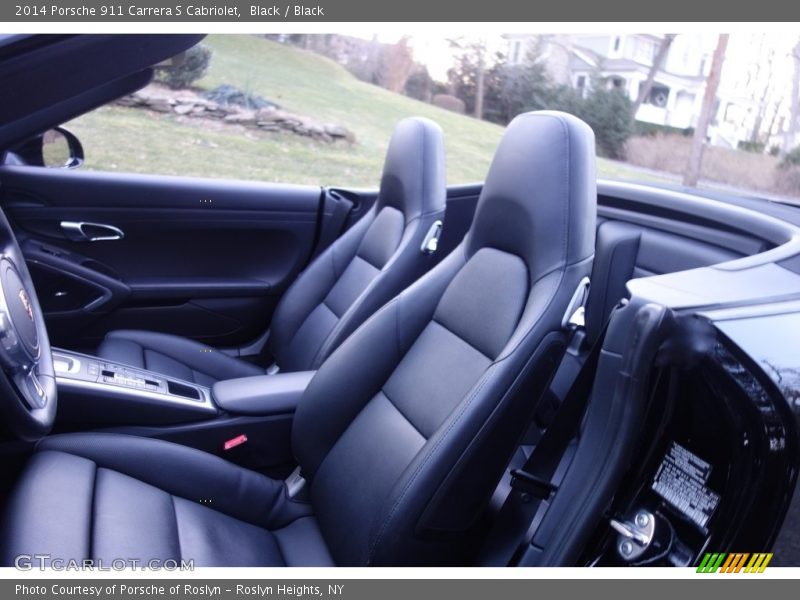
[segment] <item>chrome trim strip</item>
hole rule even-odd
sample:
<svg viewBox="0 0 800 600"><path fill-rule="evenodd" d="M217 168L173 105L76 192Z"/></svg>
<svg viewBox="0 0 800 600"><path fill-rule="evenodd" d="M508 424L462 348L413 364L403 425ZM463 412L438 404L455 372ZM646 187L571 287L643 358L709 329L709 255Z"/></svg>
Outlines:
<svg viewBox="0 0 800 600"><path fill-rule="evenodd" d="M116 396L127 396L145 399L158 402L178 404L213 413L218 411L211 400L209 389L195 386L200 392L202 397L201 401L194 400L173 395L105 383L86 381L66 377L56 376L56 385L83 390L100 391Z"/></svg>
<svg viewBox="0 0 800 600"><path fill-rule="evenodd" d="M80 372L82 363L79 358L63 354L56 351L52 352L54 363L54 369L56 373L76 373ZM64 363L69 364L65 370L58 369L58 363Z"/></svg>

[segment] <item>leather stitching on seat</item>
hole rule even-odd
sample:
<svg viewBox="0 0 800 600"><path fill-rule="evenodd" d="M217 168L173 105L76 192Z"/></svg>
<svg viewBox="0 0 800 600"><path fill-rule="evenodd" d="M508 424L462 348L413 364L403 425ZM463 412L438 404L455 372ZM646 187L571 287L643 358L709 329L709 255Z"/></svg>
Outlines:
<svg viewBox="0 0 800 600"><path fill-rule="evenodd" d="M331 266L333 273L333 282L331 286L335 285L336 281L341 274L341 273L337 267L337 260L336 253L339 248L334 244L331 248L331 254L330 252L331 260Z"/></svg>
<svg viewBox="0 0 800 600"><path fill-rule="evenodd" d="M88 543L88 556L84 558L92 558L94 549L94 528L96 513L97 483L98 479L97 474L99 469L97 465L94 461L91 461L94 466L93 479L91 489L92 496L90 500L90 510L91 512L89 522L89 528L87 541Z"/></svg>
<svg viewBox="0 0 800 600"><path fill-rule="evenodd" d="M434 316L429 323L434 323L439 326L443 329L474 350L478 353L487 358L488 360L493 361L493 357L488 355L476 346L467 340L462 336L438 320Z"/></svg>
<svg viewBox="0 0 800 600"><path fill-rule="evenodd" d="M322 303L333 315L337 317L337 322L341 317L328 302L328 296L327 296L323 299Z"/></svg>
<svg viewBox="0 0 800 600"><path fill-rule="evenodd" d="M402 295L391 302L395 305L395 343L398 355L399 358L405 355L402 349L402 345L400 333L400 308Z"/></svg>
<svg viewBox="0 0 800 600"><path fill-rule="evenodd" d="M425 166L427 163L427 147L429 143L429 130L421 122L417 122L417 124L422 133L423 142L422 145L422 149L420 153L420 168L419 173L422 174L426 173ZM424 176L418 177L420 187L419 194L419 198L421 199L420 206L420 212L423 212L425 204L424 200L426 183Z"/></svg>
<svg viewBox="0 0 800 600"><path fill-rule="evenodd" d="M358 297L352 303L344 314L340 318L325 340L316 354L312 363L312 368L317 368L321 362L321 358L328 355L333 342L340 333L342 328L346 325L346 317L357 309L382 281L384 272L402 255L404 249L410 242L413 237L404 241L407 232L413 223L418 220L421 222L423 217L442 213L442 211L436 211L423 215L413 217L406 223L400 243L384 266L369 283Z"/></svg>
<svg viewBox="0 0 800 600"><path fill-rule="evenodd" d="M289 566L287 559L285 550L284 549L279 536L275 535L272 531L265 530L269 532L275 542L275 545L280 555L280 559L284 566Z"/></svg>
<svg viewBox="0 0 800 600"><path fill-rule="evenodd" d="M367 557L367 564L369 564L376 548L394 515L422 470L427 464L447 437L452 429L460 420L463 415L474 399L480 392L493 375L492 367L497 363L492 363L484 372L472 391L467 397L456 416L415 470L404 487L400 495L393 505L391 510L382 523L380 528L376 534L374 540L370 545Z"/></svg>
<svg viewBox="0 0 800 600"><path fill-rule="evenodd" d="M178 555L177 559L182 561L183 557L182 546L180 534L180 528L178 524L178 519L177 510L175 504L175 496L167 492L170 498L170 502L172 509L173 515L173 519L175 530L175 537L178 549Z"/></svg>
<svg viewBox="0 0 800 600"><path fill-rule="evenodd" d="M339 317L337 322L316 353L311 365L311 369L318 369L323 357L327 356L330 350L332 343L336 338L346 323L346 317L357 309L382 280L382 270L379 269L378 272L351 304L343 314ZM402 242L401 244L387 263L386 267L396 259L398 253L403 246ZM375 267L360 256L356 256L371 266Z"/></svg>
<svg viewBox="0 0 800 600"><path fill-rule="evenodd" d="M356 258L360 259L367 264L375 269L379 272L386 266L382 267L377 265L361 254L360 253L361 249L359 248L353 258L354 261ZM395 254L393 252L392 256ZM387 264L389 262L387 259ZM390 258L389 260L391 260L391 256Z"/></svg>
<svg viewBox="0 0 800 600"><path fill-rule="evenodd" d="M191 375L190 381L196 383L196 373L201 373L203 372L194 369L188 365L173 357L163 353L148 348L144 348L143 353L145 357L145 369L160 372L159 370L150 366L150 362L147 358L148 354L154 358L156 357L160 357L169 363L172 362L177 363L188 370ZM213 379L214 377L209 374L204 373L203 374ZM183 379L183 376L172 375L179 379Z"/></svg>
<svg viewBox="0 0 800 600"><path fill-rule="evenodd" d="M410 424L413 428L423 439L427 441L429 439L411 419L411 418L402 411L397 403L393 401L384 388L381 388L380 392L386 399L389 403L400 415L404 419Z"/></svg>

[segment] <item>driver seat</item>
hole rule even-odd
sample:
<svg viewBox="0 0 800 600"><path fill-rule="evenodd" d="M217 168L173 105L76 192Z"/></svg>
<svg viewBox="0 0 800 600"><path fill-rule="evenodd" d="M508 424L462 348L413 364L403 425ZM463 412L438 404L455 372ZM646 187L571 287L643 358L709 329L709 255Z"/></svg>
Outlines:
<svg viewBox="0 0 800 600"><path fill-rule="evenodd" d="M471 229L460 246L427 274L373 315L322 364L299 403L293 425L293 450L306 481L307 503L290 497L285 483L239 467L218 457L164 441L104 433L62 434L41 440L8 503L4 522L2 562L10 565L18 555L48 554L53 559L193 559L196 566L367 565L418 565L465 564L473 551L475 526L555 368L567 338L560 324L577 285L589 273L593 256L596 208L594 135L582 121L563 113L539 112L520 115L508 126L491 165Z"/></svg>

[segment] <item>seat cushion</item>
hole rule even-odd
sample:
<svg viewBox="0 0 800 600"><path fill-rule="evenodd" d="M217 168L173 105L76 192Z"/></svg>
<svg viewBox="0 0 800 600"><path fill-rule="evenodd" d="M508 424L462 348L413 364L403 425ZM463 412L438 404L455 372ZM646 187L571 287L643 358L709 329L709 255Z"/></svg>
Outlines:
<svg viewBox="0 0 800 600"><path fill-rule="evenodd" d="M153 332L133 330L118 330L108 334L98 349L98 356L107 360L153 371L164 375L210 387L217 381L249 376L265 374L265 370L258 366L225 354L208 346L181 337Z"/></svg>
<svg viewBox="0 0 800 600"><path fill-rule="evenodd" d="M189 448L157 440L110 434L75 434L49 437L40 443L7 506L3 530L2 565L13 565L16 555L48 554L53 559L73 560L94 559L108 564L115 559L194 561L194 566L331 566L333 562L307 504L288 501L283 483L234 465L218 457Z"/></svg>

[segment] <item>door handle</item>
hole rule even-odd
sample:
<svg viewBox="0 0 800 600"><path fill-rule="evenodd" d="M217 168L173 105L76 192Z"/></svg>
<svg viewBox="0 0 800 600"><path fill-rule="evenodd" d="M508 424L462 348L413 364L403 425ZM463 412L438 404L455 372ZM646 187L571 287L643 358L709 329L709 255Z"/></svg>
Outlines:
<svg viewBox="0 0 800 600"><path fill-rule="evenodd" d="M73 241L87 241L89 242L118 240L124 238L124 232L117 227L111 225L91 222L61 221L60 225L66 237Z"/></svg>

